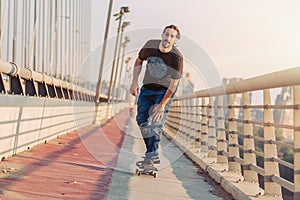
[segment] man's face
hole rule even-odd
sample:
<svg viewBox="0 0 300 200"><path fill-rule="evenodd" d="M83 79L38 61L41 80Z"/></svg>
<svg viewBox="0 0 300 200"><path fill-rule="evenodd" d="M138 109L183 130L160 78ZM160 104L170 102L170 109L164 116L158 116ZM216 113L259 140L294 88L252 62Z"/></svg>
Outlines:
<svg viewBox="0 0 300 200"><path fill-rule="evenodd" d="M169 28L168 28L163 32L162 37L162 45L164 48L168 48L174 45L177 40L177 34L178 34L176 30Z"/></svg>

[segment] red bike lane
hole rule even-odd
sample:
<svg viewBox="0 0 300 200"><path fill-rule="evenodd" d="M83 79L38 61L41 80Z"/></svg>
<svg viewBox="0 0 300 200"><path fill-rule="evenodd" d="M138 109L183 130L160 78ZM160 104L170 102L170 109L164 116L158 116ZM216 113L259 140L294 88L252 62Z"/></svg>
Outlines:
<svg viewBox="0 0 300 200"><path fill-rule="evenodd" d="M0 200L25 199L83 199L105 199L109 189L113 172L118 160L119 150L122 145L127 124L129 117L129 110L124 110L101 127L95 125L65 134L44 144L38 145L28 150L8 158L1 162L0 189Z"/></svg>

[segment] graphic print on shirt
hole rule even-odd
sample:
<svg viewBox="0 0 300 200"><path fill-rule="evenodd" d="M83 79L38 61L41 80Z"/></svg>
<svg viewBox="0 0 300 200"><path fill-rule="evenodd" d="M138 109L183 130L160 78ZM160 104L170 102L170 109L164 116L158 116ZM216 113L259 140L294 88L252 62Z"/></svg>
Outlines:
<svg viewBox="0 0 300 200"><path fill-rule="evenodd" d="M153 57L148 57L147 62L147 69L149 72L151 76L157 79L161 79L166 76L167 72L167 66L163 60L164 59L157 57L155 57L151 56Z"/></svg>

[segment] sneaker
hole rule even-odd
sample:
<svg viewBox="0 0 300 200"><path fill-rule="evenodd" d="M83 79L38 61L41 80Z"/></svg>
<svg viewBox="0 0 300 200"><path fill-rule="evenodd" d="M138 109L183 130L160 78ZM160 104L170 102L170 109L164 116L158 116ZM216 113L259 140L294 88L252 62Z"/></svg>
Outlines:
<svg viewBox="0 0 300 200"><path fill-rule="evenodd" d="M143 165L145 171L151 171L152 170L156 171L159 170L155 167L154 166L152 162L150 161L152 160L145 160L145 161Z"/></svg>
<svg viewBox="0 0 300 200"><path fill-rule="evenodd" d="M160 160L159 156L158 156L154 158L153 163L154 164L160 164ZM146 160L145 161L146 156L143 156L144 160L142 161L138 161L141 163L142 162L143 163L142 166Z"/></svg>
<svg viewBox="0 0 300 200"><path fill-rule="evenodd" d="M145 165L154 164L149 160L145 160L145 159L141 161L137 161L136 164L138 167L143 168L144 168Z"/></svg>
<svg viewBox="0 0 300 200"><path fill-rule="evenodd" d="M154 159L153 165L154 164L160 164L160 159L161 158L157 157L155 158Z"/></svg>
<svg viewBox="0 0 300 200"><path fill-rule="evenodd" d="M153 165L153 162L152 161L147 159L148 160L144 160L142 166L143 164L143 168L144 167L148 165L152 165L151 164Z"/></svg>

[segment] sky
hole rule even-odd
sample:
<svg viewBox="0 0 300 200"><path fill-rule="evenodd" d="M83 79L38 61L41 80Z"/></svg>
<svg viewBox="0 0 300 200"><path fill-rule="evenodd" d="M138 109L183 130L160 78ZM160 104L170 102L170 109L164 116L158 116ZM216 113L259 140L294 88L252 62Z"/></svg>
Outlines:
<svg viewBox="0 0 300 200"><path fill-rule="evenodd" d="M299 0L207 0L114 0L113 9L113 13L119 12L121 6L129 6L131 11L124 16L124 21L130 21L131 25L124 31L124 35L128 34L133 36L130 43L132 46L127 50L132 52L132 56L135 57L139 48L142 47L147 38L160 38L160 34L165 25L174 24L178 26L183 37L177 44L179 49L183 49L183 53L187 64L191 64L193 69L186 67L191 73L193 80L199 80L197 77L206 75L202 71L208 68L216 68L209 73L217 73L222 78L228 78L237 77L246 79L260 75L295 67L300 66L300 11L299 13L300 4ZM95 48L103 43L105 26L107 15L109 0L92 0L92 22L93 26L91 35L93 48ZM113 16L110 23L109 37L112 38L116 36L117 24ZM106 52L110 55L112 52ZM199 61L206 60L206 62Z"/></svg>

